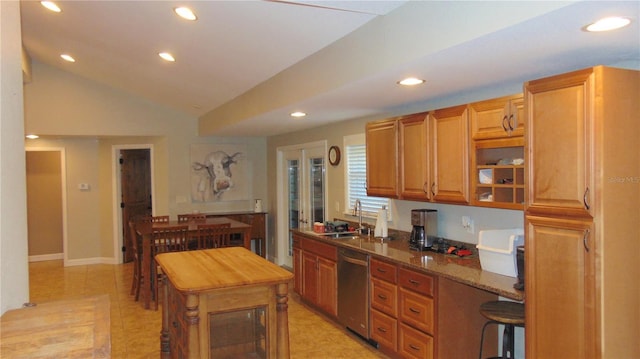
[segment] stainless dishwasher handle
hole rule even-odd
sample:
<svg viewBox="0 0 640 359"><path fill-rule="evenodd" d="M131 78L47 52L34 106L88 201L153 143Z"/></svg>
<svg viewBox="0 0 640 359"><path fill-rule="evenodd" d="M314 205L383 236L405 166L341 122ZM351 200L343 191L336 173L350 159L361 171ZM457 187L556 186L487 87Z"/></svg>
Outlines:
<svg viewBox="0 0 640 359"><path fill-rule="evenodd" d="M342 259L346 262L357 265L364 266L366 267L368 265L366 261L348 257L343 256Z"/></svg>

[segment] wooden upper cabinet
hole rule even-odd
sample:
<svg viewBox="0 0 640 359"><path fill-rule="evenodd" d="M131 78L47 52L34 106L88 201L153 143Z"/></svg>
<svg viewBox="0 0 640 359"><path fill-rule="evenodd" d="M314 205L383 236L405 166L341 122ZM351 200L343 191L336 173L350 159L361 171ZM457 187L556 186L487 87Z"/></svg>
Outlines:
<svg viewBox="0 0 640 359"><path fill-rule="evenodd" d="M464 203L469 203L469 131L468 108L467 104L429 112L430 148L432 152L431 159L431 181L430 188L432 195L432 200L439 202Z"/></svg>
<svg viewBox="0 0 640 359"><path fill-rule="evenodd" d="M473 140L484 139L491 139L515 136L523 136L525 123L524 102L524 98L522 94L518 94L469 104L472 135Z"/></svg>
<svg viewBox="0 0 640 359"><path fill-rule="evenodd" d="M430 163L428 147L427 117L427 113L420 113L408 116L399 119L398 127L399 129L399 155L400 197L404 199L422 200L425 201L430 199L430 194L429 167Z"/></svg>
<svg viewBox="0 0 640 359"><path fill-rule="evenodd" d="M396 119L385 120L367 123L366 128L366 149L367 167L366 171L367 185L367 194L370 196L378 196L392 198L397 198L398 194L397 186L398 180L397 160L398 158L397 123Z"/></svg>
<svg viewBox="0 0 640 359"><path fill-rule="evenodd" d="M525 154L527 170L527 193L526 210L530 213L575 216L592 216L590 207L593 202L593 187L591 150L594 122L593 104L594 92L593 69L588 69L541 80L531 81L525 84L525 94L528 119L533 119L527 123L526 140L528 149Z"/></svg>

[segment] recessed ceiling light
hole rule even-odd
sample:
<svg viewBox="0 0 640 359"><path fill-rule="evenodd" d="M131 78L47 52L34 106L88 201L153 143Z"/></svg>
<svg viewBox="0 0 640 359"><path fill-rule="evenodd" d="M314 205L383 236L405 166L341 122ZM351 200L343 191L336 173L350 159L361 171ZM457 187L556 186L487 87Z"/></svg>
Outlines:
<svg viewBox="0 0 640 359"><path fill-rule="evenodd" d="M195 14L194 14L192 10L186 7L179 7L174 9L174 12L179 16L187 20L193 21L197 20L197 18Z"/></svg>
<svg viewBox="0 0 640 359"><path fill-rule="evenodd" d="M41 5L50 10L57 13L61 12L61 10L54 2L50 1L40 1Z"/></svg>
<svg viewBox="0 0 640 359"><path fill-rule="evenodd" d="M31 139L35 139L39 138L39 136L34 134L33 134L26 135L26 138Z"/></svg>
<svg viewBox="0 0 640 359"><path fill-rule="evenodd" d="M630 19L622 17L608 17L599 20L594 23L587 25L584 29L590 32L598 32L614 30L629 25L631 21Z"/></svg>
<svg viewBox="0 0 640 359"><path fill-rule="evenodd" d="M292 117L298 118L307 116L306 115L306 113L298 111L294 112L289 115Z"/></svg>
<svg viewBox="0 0 640 359"><path fill-rule="evenodd" d="M61 54L60 57L66 61L71 62L75 62L75 59L71 56L67 54Z"/></svg>
<svg viewBox="0 0 640 359"><path fill-rule="evenodd" d="M410 78L406 78L400 81L398 81L398 84L406 86L412 86L421 84L425 82L425 80L420 79L412 77L408 77Z"/></svg>
<svg viewBox="0 0 640 359"><path fill-rule="evenodd" d="M166 52L162 52L158 54L161 58L167 61L171 62L175 62L175 59L170 53Z"/></svg>

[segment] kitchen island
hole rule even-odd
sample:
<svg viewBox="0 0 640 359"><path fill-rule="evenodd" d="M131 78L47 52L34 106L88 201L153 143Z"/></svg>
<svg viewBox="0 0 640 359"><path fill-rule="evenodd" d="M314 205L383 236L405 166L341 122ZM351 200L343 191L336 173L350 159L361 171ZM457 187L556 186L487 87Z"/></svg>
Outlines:
<svg viewBox="0 0 640 359"><path fill-rule="evenodd" d="M292 230L294 241L294 289L305 301L321 310L330 317L335 318L336 286L339 274L335 262L337 248L349 248L369 255L370 299L370 339L377 343L382 351L394 357L437 358L477 358L480 342L480 332L486 320L479 312L480 305L485 302L495 300L500 296L518 301L524 300L524 292L512 288L517 279L482 270L477 254L466 257L460 257L428 251L413 251L408 249L408 241L402 239L386 240L365 236L348 236L344 238L331 238L306 229ZM497 328L491 328L485 337L485 356L497 355Z"/></svg>
<svg viewBox="0 0 640 359"><path fill-rule="evenodd" d="M242 247L228 247L213 249L157 254L156 259L163 274L164 294L161 345L162 358L243 357L262 358L289 358L288 313L288 284L294 275L285 270Z"/></svg>

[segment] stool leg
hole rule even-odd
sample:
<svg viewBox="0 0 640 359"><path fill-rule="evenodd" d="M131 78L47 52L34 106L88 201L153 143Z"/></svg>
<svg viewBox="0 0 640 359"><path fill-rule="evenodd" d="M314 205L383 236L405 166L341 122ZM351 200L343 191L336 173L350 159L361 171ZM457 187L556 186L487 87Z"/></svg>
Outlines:
<svg viewBox="0 0 640 359"><path fill-rule="evenodd" d="M499 324L498 322L492 321L487 321L483 326L481 334L481 339L479 355L479 359L482 359L483 346L484 340L485 330L488 325L493 324Z"/></svg>
<svg viewBox="0 0 640 359"><path fill-rule="evenodd" d="M509 358L514 359L514 349L515 345L514 330L514 325L509 324L505 324L503 335L502 358Z"/></svg>

